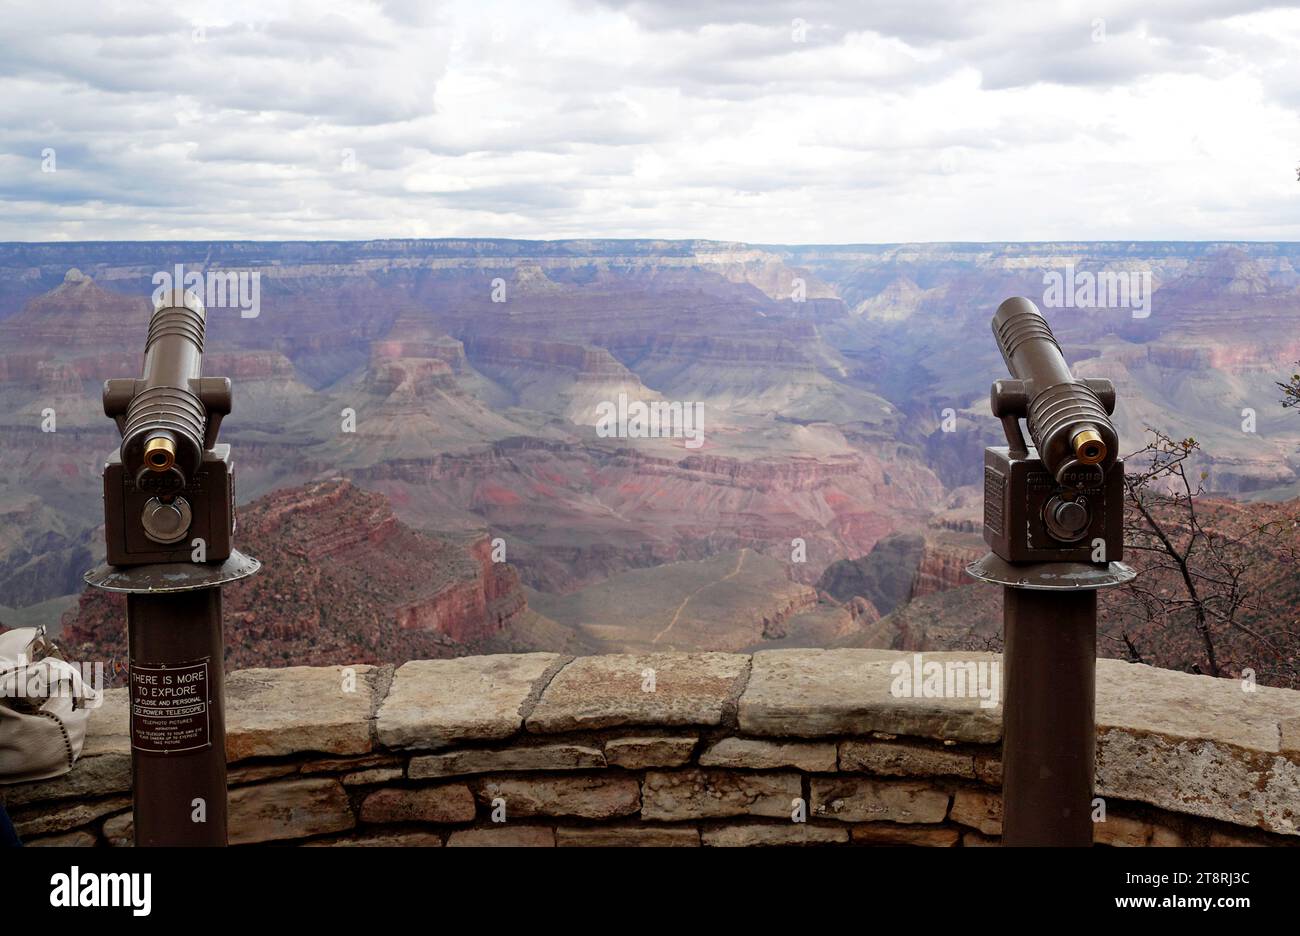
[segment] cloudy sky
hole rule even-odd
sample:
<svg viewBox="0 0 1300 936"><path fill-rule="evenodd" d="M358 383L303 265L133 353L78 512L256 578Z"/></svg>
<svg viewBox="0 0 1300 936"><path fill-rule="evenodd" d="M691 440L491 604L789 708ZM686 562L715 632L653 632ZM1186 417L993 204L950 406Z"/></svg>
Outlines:
<svg viewBox="0 0 1300 936"><path fill-rule="evenodd" d="M698 237L768 243L1093 239L1300 239L1300 5L1232 0L1161 0L1147 3L900 0L768 2L764 0L521 0L510 2L179 2L6 2L0 25L0 240L207 238L308 239L470 236L523 237Z"/></svg>

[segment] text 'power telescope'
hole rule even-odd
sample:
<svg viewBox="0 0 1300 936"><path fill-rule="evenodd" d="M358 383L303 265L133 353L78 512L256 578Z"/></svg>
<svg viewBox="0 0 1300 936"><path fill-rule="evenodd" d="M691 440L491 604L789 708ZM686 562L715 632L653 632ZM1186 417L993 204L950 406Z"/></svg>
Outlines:
<svg viewBox="0 0 1300 936"><path fill-rule="evenodd" d="M201 300L190 290L167 291L155 305L148 332L141 378L107 380L103 388L104 413L114 419L123 438L120 448L107 462L104 473L108 564L121 566L171 562L218 562L230 557L234 527L234 487L229 446L216 442L221 419L231 411L230 379L201 376L206 314Z"/></svg>
<svg viewBox="0 0 1300 936"><path fill-rule="evenodd" d="M1018 296L1002 302L992 319L993 334L1012 378L995 381L991 391L991 411L1001 420L1009 446L985 449L985 538L993 552L1008 562L1076 561L1102 563L1122 559L1123 464L1118 457L1118 436L1110 418L1116 403L1112 382L1101 378L1075 379L1046 320L1030 300ZM1019 419L1024 418L1035 448L1028 448Z"/></svg>

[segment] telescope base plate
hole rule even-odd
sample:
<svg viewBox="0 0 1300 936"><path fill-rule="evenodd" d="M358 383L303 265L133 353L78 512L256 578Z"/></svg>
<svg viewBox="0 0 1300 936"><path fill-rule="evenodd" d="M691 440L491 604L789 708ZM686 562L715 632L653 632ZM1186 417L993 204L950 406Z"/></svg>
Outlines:
<svg viewBox="0 0 1300 936"><path fill-rule="evenodd" d="M191 591L219 586L251 576L261 568L260 561L232 549L231 555L223 563L163 563L135 566L112 566L103 564L85 573L83 579L88 585L112 592L161 594Z"/></svg>
<svg viewBox="0 0 1300 936"><path fill-rule="evenodd" d="M965 567L967 574L984 582L1020 589L1058 591L1093 590L1123 584L1133 579L1137 572L1122 562L1111 562L1105 565L1079 562L1011 563L990 552L981 559Z"/></svg>

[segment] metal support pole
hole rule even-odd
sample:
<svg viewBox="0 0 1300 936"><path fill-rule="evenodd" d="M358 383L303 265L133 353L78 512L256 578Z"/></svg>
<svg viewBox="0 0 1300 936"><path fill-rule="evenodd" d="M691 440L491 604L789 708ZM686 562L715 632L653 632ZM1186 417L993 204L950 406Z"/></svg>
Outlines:
<svg viewBox="0 0 1300 936"><path fill-rule="evenodd" d="M224 652L220 586L168 594L129 593L127 613L132 711L132 756L135 845L139 846L225 846L227 842L227 804L224 705Z"/></svg>
<svg viewBox="0 0 1300 936"><path fill-rule="evenodd" d="M104 564L86 573L85 581L93 587L126 594L129 656L128 692L132 757L135 844L139 846L223 846L227 844L227 805L224 702L224 653L221 586L257 573L260 562L234 550L223 563L165 564L123 567Z"/></svg>
<svg viewBox="0 0 1300 936"><path fill-rule="evenodd" d="M1092 805L1095 764L1095 672L1097 609L1096 590L1034 590L1004 585L1003 831L1002 842L1008 846L1091 846L1093 840Z"/></svg>

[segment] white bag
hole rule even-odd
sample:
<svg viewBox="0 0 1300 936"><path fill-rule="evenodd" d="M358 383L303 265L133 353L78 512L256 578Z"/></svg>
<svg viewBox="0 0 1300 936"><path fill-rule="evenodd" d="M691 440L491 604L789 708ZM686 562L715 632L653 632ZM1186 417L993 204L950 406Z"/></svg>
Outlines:
<svg viewBox="0 0 1300 936"><path fill-rule="evenodd" d="M102 694L85 682L80 671L62 658L58 651L44 637L44 628L18 628L0 634L0 784L14 783L52 778L70 771L82 751L90 709L102 703Z"/></svg>

